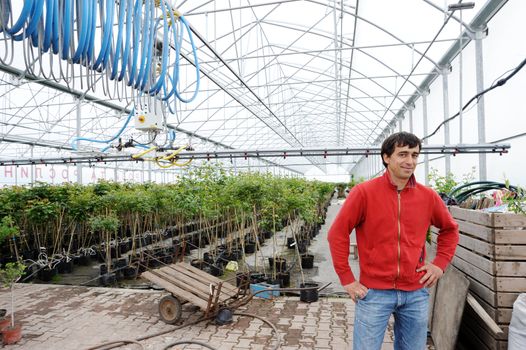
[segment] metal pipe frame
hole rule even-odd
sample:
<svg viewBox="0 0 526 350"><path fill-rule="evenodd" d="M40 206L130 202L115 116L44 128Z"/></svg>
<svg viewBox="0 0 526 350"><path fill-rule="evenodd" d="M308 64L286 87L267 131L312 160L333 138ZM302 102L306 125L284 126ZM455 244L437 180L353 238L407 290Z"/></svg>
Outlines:
<svg viewBox="0 0 526 350"><path fill-rule="evenodd" d="M284 159L292 157L312 157L353 156L362 155L367 157L370 155L380 155L381 147L343 148L315 148L295 149L239 150L215 151L198 152L192 151L183 151L176 156L177 160L201 159L204 160L227 159L241 158L245 159L252 158L280 158ZM94 156L85 156L52 158L6 159L0 160L0 166L21 165L87 163L135 161L134 162L145 161L149 158L134 158L130 155L98 155ZM451 155L466 154L495 153L502 154L507 153L511 146L507 144L467 144L462 145L423 145L420 154L438 154Z"/></svg>

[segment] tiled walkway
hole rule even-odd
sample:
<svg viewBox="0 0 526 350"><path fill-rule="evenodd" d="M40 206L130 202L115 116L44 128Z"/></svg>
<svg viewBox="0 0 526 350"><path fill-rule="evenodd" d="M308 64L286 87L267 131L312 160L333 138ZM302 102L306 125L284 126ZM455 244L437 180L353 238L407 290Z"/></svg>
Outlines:
<svg viewBox="0 0 526 350"><path fill-rule="evenodd" d="M126 339L130 340L164 331L168 333L142 341L144 349L162 349L167 345L179 340L192 340L206 343L217 349L272 349L277 342L271 328L261 320L246 316L234 316L234 324L218 326L210 322L204 322L182 329L170 331L175 328L158 320L157 302L163 292L82 287L21 284L16 287L17 321L23 324L23 339L16 345L5 347L12 349L48 349L73 350L84 349L109 341ZM352 327L354 308L353 302L346 298L322 298L311 304L301 302L295 297L280 297L273 301L254 299L247 306L234 311L260 315L276 325L282 339L281 349L350 349L352 341ZM195 307L185 304L182 322L198 319L202 314ZM383 349L392 349L391 332L387 332ZM7 305L9 294L4 291L0 294L0 305ZM173 349L201 349L204 347L192 345L179 345ZM135 345L126 345L120 349L140 349Z"/></svg>

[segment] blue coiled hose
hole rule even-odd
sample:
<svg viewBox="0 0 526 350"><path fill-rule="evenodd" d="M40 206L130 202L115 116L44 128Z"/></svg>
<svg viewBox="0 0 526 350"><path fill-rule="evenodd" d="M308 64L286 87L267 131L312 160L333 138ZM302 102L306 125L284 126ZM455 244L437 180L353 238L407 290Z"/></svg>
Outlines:
<svg viewBox="0 0 526 350"><path fill-rule="evenodd" d="M43 53L51 51L55 54L60 53L60 59L87 66L91 71L104 73L109 69L109 80L123 81L143 93L155 96L169 104L169 100L174 97L185 103L193 101L197 95L200 83L197 52L189 24L183 16L175 16L166 0L159 1L161 17L153 0L121 0L118 4L113 0L25 0L18 16L10 28L9 13L3 14L1 29L14 41L31 40L31 44ZM196 86L190 98L183 98L178 86L180 79L179 68L181 48L186 30L191 45L196 69ZM163 47L160 53L156 46L157 39L156 34L162 30ZM12 12L12 0L3 0L5 12ZM170 55L170 40L172 40L176 55ZM96 42L96 30L100 30L100 43ZM173 64L173 69L170 74L167 68Z"/></svg>
<svg viewBox="0 0 526 350"><path fill-rule="evenodd" d="M125 122L121 128L117 133L117 134L107 140L98 140L81 137L76 137L72 140L71 145L74 151L78 150L78 142L81 141L86 141L98 143L105 143L107 144L117 139L124 131L128 125L132 117L134 116L135 112L135 108L133 108L129 114ZM109 146L103 149L103 151L109 148Z"/></svg>
<svg viewBox="0 0 526 350"><path fill-rule="evenodd" d="M12 40L19 41L30 40L31 44L43 53L51 51L55 54L60 54L60 59L86 66L93 72L104 74L109 70L109 80L120 81L136 89L138 95L144 94L155 96L166 104L173 114L171 104L177 99L184 103L190 103L196 98L200 84L198 57L190 26L184 17L174 15L166 0L160 1L161 17L156 9L154 0L121 0L118 4L113 0L25 0L17 18L10 19L13 14L12 0L2 0L3 13L0 24L0 31L5 32ZM181 50L186 32L191 45L196 72L196 87L189 99L184 97L179 89L180 77L179 71ZM118 134L108 140L97 140L86 138L73 138L72 145L75 150L79 141L85 141L108 144L118 138L126 128L133 114L132 112ZM161 52L157 49L157 33L162 30L163 44ZM100 30L100 43L96 42L96 30ZM175 54L171 54L170 45L174 48ZM170 138L175 136L170 132ZM169 70L171 64L174 68Z"/></svg>

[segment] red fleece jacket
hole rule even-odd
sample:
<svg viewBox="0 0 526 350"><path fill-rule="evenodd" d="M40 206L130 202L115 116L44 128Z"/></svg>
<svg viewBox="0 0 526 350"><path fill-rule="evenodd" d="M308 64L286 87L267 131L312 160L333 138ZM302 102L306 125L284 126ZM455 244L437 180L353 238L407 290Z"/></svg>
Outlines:
<svg viewBox="0 0 526 350"><path fill-rule="evenodd" d="M350 192L328 233L328 238L334 267L343 286L356 281L349 265L349 256L350 234L355 228L360 266L360 283L368 288L379 289L396 289L410 291L423 287L418 280L426 273L415 271L425 264L425 246L426 232L431 224L440 229L438 237L437 254L432 263L444 270L452 259L459 239L458 227L438 194L432 189L417 183L413 176L404 189L398 192L386 170L385 175L355 186Z"/></svg>

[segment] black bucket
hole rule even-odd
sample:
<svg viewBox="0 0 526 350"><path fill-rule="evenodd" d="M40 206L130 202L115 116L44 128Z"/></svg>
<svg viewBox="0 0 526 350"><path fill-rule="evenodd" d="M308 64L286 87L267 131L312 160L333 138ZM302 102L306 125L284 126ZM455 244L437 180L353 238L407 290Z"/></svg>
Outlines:
<svg viewBox="0 0 526 350"><path fill-rule="evenodd" d="M270 257L268 258L270 269L273 270L275 266L276 273L277 272L279 272L286 271L287 267L286 259L281 257L275 257L277 258Z"/></svg>
<svg viewBox="0 0 526 350"><path fill-rule="evenodd" d="M305 269L308 269L313 268L314 256L315 255L309 254L302 254L301 257L301 267Z"/></svg>
<svg viewBox="0 0 526 350"><path fill-rule="evenodd" d="M312 289L302 289L300 292L300 299L301 301L309 303L318 301L318 283L311 282L308 282L300 284L300 288L314 288Z"/></svg>
<svg viewBox="0 0 526 350"><path fill-rule="evenodd" d="M199 259L192 259L191 262L191 266L195 267L199 269L203 270L205 266L205 262L203 260Z"/></svg>
<svg viewBox="0 0 526 350"><path fill-rule="evenodd" d="M245 253L248 254L255 253L256 245L255 243L246 243L244 249L245 247Z"/></svg>
<svg viewBox="0 0 526 350"><path fill-rule="evenodd" d="M279 280L280 288L285 288L290 286L290 272L278 272L277 275L277 279Z"/></svg>

